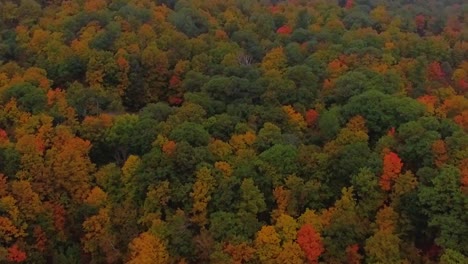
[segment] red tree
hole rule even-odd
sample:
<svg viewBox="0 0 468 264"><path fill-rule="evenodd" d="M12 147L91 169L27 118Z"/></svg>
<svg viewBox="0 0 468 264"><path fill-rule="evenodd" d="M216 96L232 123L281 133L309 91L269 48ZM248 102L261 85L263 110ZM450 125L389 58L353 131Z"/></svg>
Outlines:
<svg viewBox="0 0 468 264"><path fill-rule="evenodd" d="M290 35L292 32L292 28L287 25L283 25L282 27L278 28L276 32L281 35Z"/></svg>
<svg viewBox="0 0 468 264"><path fill-rule="evenodd" d="M318 263L319 256L323 253L324 249L321 236L310 224L306 224L301 227L297 233L297 242L301 248L305 253L306 257L310 263Z"/></svg>
<svg viewBox="0 0 468 264"><path fill-rule="evenodd" d="M346 248L347 262L349 264L360 264L362 259L362 256L358 253L359 249L359 245L358 244L355 244L351 245Z"/></svg>
<svg viewBox="0 0 468 264"><path fill-rule="evenodd" d="M383 167L383 173L380 179L380 183L379 183L382 189L383 190L388 191L391 189L392 183L399 175L401 171L403 164L397 154L393 152L390 152L384 156Z"/></svg>
<svg viewBox="0 0 468 264"><path fill-rule="evenodd" d="M310 127L314 126L319 116L318 112L316 110L312 109L311 109L306 112L306 117L305 117L307 125Z"/></svg>
<svg viewBox="0 0 468 264"><path fill-rule="evenodd" d="M354 0L347 0L345 6L346 9L351 9L354 5Z"/></svg>
<svg viewBox="0 0 468 264"><path fill-rule="evenodd" d="M429 65L428 70L428 77L429 79L439 81L444 79L445 78L445 74L441 67L440 63L438 62L433 62Z"/></svg>
<svg viewBox="0 0 468 264"><path fill-rule="evenodd" d="M417 15L415 19L415 22L418 30L420 30L424 29L426 21L425 17L423 16L425 15L419 14L421 15Z"/></svg>
<svg viewBox="0 0 468 264"><path fill-rule="evenodd" d="M26 253L19 249L17 245L16 244L9 248L8 249L8 258L7 256L8 261L14 262L18 262L18 263L23 261L26 260L27 256Z"/></svg>

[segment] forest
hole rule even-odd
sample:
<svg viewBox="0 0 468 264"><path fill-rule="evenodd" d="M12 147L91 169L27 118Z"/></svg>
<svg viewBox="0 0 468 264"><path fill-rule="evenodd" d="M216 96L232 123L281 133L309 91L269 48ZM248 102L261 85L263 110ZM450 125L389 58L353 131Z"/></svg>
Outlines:
<svg viewBox="0 0 468 264"><path fill-rule="evenodd" d="M225 264L339 264L467 264L468 256L468 2L461 0L46 0L0 0L0 263L68 264L93 263L162 264L206 263Z"/></svg>

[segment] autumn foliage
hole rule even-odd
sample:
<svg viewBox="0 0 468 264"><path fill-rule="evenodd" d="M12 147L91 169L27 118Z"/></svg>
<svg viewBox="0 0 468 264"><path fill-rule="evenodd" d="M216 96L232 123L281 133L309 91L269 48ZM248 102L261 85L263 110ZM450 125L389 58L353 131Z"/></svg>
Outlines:
<svg viewBox="0 0 468 264"><path fill-rule="evenodd" d="M466 31L466 0L389 1L221 0L79 0L9 0L0 2L0 263L268 263L272 264L329 263L468 263L466 206L468 202L468 71Z"/></svg>
<svg viewBox="0 0 468 264"><path fill-rule="evenodd" d="M382 190L387 191L391 190L391 188L394 182L398 177L401 172L402 166L403 168L403 162L402 164L401 160L396 153L390 151L390 152L384 155L383 164L383 172L380 178L380 180L379 184L382 189Z"/></svg>
<svg viewBox="0 0 468 264"><path fill-rule="evenodd" d="M281 35L290 35L292 33L292 29L288 25L284 25L280 27L279 27L276 32Z"/></svg>
<svg viewBox="0 0 468 264"><path fill-rule="evenodd" d="M305 224L298 230L297 235L297 241L299 245L304 252L309 263L317 263L320 256L324 251L321 235L309 224Z"/></svg>
<svg viewBox="0 0 468 264"><path fill-rule="evenodd" d="M9 248L8 249L8 253L7 260L15 263L19 263L24 261L28 258L27 257L26 253L19 249L17 245L16 244Z"/></svg>

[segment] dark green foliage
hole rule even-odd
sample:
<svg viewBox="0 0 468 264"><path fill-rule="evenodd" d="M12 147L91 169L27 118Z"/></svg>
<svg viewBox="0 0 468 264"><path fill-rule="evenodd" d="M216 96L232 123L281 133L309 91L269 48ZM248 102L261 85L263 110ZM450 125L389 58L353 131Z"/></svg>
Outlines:
<svg viewBox="0 0 468 264"><path fill-rule="evenodd" d="M424 207L423 212L430 217L429 226L435 228L440 234L436 242L446 248L454 249L464 254L468 254L468 247L463 243L464 239L468 234L468 228L466 224L468 217L464 209L468 203L468 197L460 191L460 171L456 168L449 166L441 169L437 176L432 179L432 186L422 187L419 193L419 198L421 203ZM456 226L458 227L455 229L451 227Z"/></svg>
<svg viewBox="0 0 468 264"><path fill-rule="evenodd" d="M185 122L180 125L174 128L169 137L173 140L180 142L184 141L195 147L207 145L210 138L210 134L204 129L202 125L190 122Z"/></svg>
<svg viewBox="0 0 468 264"><path fill-rule="evenodd" d="M372 135L381 135L386 132L392 127L397 127L401 124L409 121L413 121L424 115L424 106L412 99L405 97L398 97L387 95L375 90L370 90L359 95L352 97L349 101L343 108L342 113L345 118L349 118L359 114L366 119L366 124Z"/></svg>
<svg viewBox="0 0 468 264"><path fill-rule="evenodd" d="M169 17L169 21L179 30L186 34L187 36L191 37L195 37L203 33L207 33L209 25L205 17L203 17L197 10L188 7L184 7L174 13Z"/></svg>
<svg viewBox="0 0 468 264"><path fill-rule="evenodd" d="M233 1L49 0L0 1L0 263L272 263L280 262L303 263L467 263L468 194L467 77L465 32L466 4L461 0L429 1L289 1L237 0ZM298 244L297 233L306 223L315 233L312 250Z"/></svg>
<svg viewBox="0 0 468 264"><path fill-rule="evenodd" d="M277 169L279 173L287 175L293 173L297 170L297 166L296 162L297 158L297 150L294 146L290 145L285 145L277 144L265 151L260 154L259 157L261 160L271 165Z"/></svg>
<svg viewBox="0 0 468 264"><path fill-rule="evenodd" d="M321 132L325 139L329 140L335 137L339 131L341 127L341 123L342 123L339 109L336 107L322 113L318 121L318 126Z"/></svg>
<svg viewBox="0 0 468 264"><path fill-rule="evenodd" d="M4 103L14 98L17 102L20 108L26 111L36 114L45 110L47 99L44 90L29 83L18 84L13 86L4 93L2 100Z"/></svg>

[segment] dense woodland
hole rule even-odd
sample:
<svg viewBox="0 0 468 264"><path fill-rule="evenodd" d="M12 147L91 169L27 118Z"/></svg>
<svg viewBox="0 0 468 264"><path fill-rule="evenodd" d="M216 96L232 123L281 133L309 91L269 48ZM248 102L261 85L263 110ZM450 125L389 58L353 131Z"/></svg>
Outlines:
<svg viewBox="0 0 468 264"><path fill-rule="evenodd" d="M0 263L237 263L350 263L421 263L468 264L468 2L461 0L286 0L1 0L0 5Z"/></svg>

